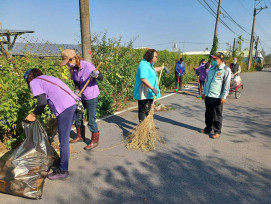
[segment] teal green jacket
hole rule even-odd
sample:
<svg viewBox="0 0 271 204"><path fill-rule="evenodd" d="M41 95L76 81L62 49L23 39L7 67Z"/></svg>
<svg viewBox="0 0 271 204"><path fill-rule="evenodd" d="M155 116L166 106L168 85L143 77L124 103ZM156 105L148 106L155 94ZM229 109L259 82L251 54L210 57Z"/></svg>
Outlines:
<svg viewBox="0 0 271 204"><path fill-rule="evenodd" d="M154 67L154 64L149 63L147 60L143 59L139 64L138 68L137 68L135 84L134 89L134 98L137 100L153 99L155 96L155 95L152 90L146 87L141 81L141 79L147 79L148 81L151 85L159 90L159 92L156 97L157 98L161 97L160 96L160 92L159 87L157 87L158 82L158 78L157 73Z"/></svg>
<svg viewBox="0 0 271 204"><path fill-rule="evenodd" d="M218 67L211 67L208 73L205 83L203 91L203 95L207 96L205 97L217 98L221 98L226 99L226 98L228 95L230 87L231 75L231 71L229 67L227 67L224 63Z"/></svg>

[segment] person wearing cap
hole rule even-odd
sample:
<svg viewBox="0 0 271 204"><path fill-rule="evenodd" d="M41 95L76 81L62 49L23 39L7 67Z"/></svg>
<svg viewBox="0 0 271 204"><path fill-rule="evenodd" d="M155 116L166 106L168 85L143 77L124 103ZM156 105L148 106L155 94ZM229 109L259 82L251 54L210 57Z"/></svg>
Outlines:
<svg viewBox="0 0 271 204"><path fill-rule="evenodd" d="M35 68L29 70L24 74L24 78L28 84L28 85L31 90L33 97L37 99L37 105L34 111L27 116L25 120L32 121L36 121L36 116L41 114L47 104L56 117L58 126L58 133L60 144L60 162L59 169L55 169L52 173L48 174L48 178L52 180L61 179L68 177L68 165L70 153L69 146L69 140L71 127L73 122L75 118L76 104L76 99L80 100L66 84L59 79L55 77L44 75L41 70Z"/></svg>
<svg viewBox="0 0 271 204"><path fill-rule="evenodd" d="M231 75L231 69L224 64L224 53L219 52L215 55L211 55L212 61L212 67L210 68L206 78L205 83L203 90L202 97L205 101L205 105L206 109L205 114L205 121L206 127L200 130L201 133L211 133L212 129L214 132L211 138L215 139L219 138L221 134L222 124L222 115L223 105L226 101L226 98L228 95L230 87Z"/></svg>
<svg viewBox="0 0 271 204"><path fill-rule="evenodd" d="M230 68L233 75L235 76L241 73L241 68L240 64L237 63L238 59L236 58L234 58L233 61L234 62L230 64Z"/></svg>
<svg viewBox="0 0 271 204"><path fill-rule="evenodd" d="M70 69L71 73L71 80L73 80L76 89L75 93L78 94L90 77L92 77L92 79L82 93L81 97L84 107L87 111L88 127L92 134L91 137L91 142L83 149L89 150L94 148L98 146L99 140L99 131L98 126L96 122L96 112L98 100L98 97L100 93L97 81L97 79L102 81L103 77L98 71L95 71L95 66L89 62L79 57L74 50L70 49L65 49L62 53L62 61L60 65L61 66L67 65ZM85 127L83 121L83 115L81 112L76 114L75 124L77 133L76 138L71 140L70 143L74 143L81 142L85 141Z"/></svg>
<svg viewBox="0 0 271 204"><path fill-rule="evenodd" d="M155 96L160 98L160 92L159 87L157 87L158 83L158 79L157 72L162 70L163 68L164 67L158 67L154 67L154 63L156 62L158 57L157 52L155 49L150 49L148 50L147 50L137 68L135 84L134 89L134 95L133 95L136 100L138 100L138 116L139 122L141 122L146 118L149 113L152 104ZM166 67L165 66L164 69L167 74L170 70Z"/></svg>
<svg viewBox="0 0 271 204"><path fill-rule="evenodd" d="M181 59L176 63L175 68L175 82L176 80L175 87L176 87L175 91L182 91L182 79L184 72L186 75L185 63L184 65L184 60L183 58L179 58Z"/></svg>

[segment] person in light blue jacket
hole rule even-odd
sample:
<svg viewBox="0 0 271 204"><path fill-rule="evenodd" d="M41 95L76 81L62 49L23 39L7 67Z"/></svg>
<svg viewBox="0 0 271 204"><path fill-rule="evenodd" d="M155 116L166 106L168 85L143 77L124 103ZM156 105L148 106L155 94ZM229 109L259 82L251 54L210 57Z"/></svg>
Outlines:
<svg viewBox="0 0 271 204"><path fill-rule="evenodd" d="M223 105L226 101L226 98L228 95L230 87L231 75L231 69L224 64L224 53L219 52L215 55L211 55L212 59L212 67L210 68L206 78L204 87L202 97L205 101L206 112L205 113L205 121L206 127L200 130L201 133L210 133L213 128L214 133L212 136L213 139L216 139L220 137L222 126L222 115Z"/></svg>
<svg viewBox="0 0 271 204"><path fill-rule="evenodd" d="M175 91L181 91L182 89L182 78L184 73L186 74L185 66L184 61L183 57L182 59L181 57L180 60L176 63L175 68L175 77L176 81L175 85L176 89Z"/></svg>

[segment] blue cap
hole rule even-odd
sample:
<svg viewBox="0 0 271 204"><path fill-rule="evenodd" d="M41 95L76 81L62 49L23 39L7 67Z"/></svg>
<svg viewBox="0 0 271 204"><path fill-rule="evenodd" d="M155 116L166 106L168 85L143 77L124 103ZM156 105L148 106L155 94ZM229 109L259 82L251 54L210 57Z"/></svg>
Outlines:
<svg viewBox="0 0 271 204"><path fill-rule="evenodd" d="M28 80L29 74L32 69L30 69L26 71L24 75L24 79L28 82Z"/></svg>

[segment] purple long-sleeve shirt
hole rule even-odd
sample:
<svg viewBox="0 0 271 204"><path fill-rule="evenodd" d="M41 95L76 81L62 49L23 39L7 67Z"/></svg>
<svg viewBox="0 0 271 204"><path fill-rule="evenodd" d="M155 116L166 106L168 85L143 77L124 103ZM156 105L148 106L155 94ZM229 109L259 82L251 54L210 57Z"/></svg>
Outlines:
<svg viewBox="0 0 271 204"><path fill-rule="evenodd" d="M210 67L207 69L205 69L205 64L201 64L196 70L197 75L199 76L199 80L201 81L205 81L206 79L206 77L208 73Z"/></svg>
<svg viewBox="0 0 271 204"><path fill-rule="evenodd" d="M71 75L71 80L72 80L76 81L79 85L80 91L84 86L85 84L88 80L90 76L91 72L95 70L95 66L89 62L84 60L81 60L80 63L81 66L79 72L78 70L74 68L73 71L73 73ZM85 89L82 93L81 98L84 100L88 100L93 99L98 97L100 93L97 81L96 79L92 79Z"/></svg>

